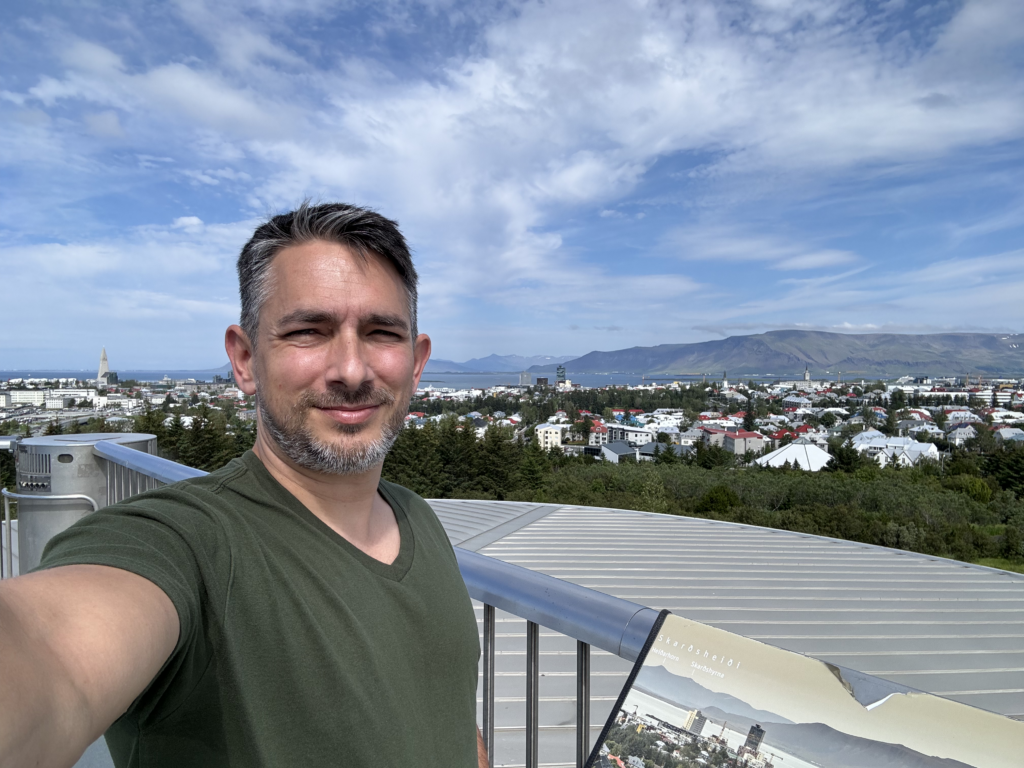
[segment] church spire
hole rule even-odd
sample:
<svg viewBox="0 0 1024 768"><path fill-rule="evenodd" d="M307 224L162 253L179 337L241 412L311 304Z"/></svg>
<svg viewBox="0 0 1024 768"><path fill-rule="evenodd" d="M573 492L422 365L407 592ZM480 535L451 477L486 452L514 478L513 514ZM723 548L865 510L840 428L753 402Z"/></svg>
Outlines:
<svg viewBox="0 0 1024 768"><path fill-rule="evenodd" d="M102 380L109 371L109 368L107 354L104 346L102 349L97 378L97 383L102 384Z"/></svg>

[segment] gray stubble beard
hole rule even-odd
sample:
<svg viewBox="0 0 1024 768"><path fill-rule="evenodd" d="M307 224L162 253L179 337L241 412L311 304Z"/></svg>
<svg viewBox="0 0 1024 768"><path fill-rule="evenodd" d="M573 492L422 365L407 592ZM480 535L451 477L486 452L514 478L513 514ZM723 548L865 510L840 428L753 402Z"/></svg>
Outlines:
<svg viewBox="0 0 1024 768"><path fill-rule="evenodd" d="M288 458L303 468L324 474L341 475L365 473L382 463L402 430L408 407L395 409L393 415L382 425L380 437L352 448L317 439L306 423L306 415L312 408L342 405L369 404L386 406L395 404L395 397L388 390L359 387L356 391L338 390L322 396L306 391L293 407L290 416L284 421L272 414L259 395L260 388L257 380L256 402L259 415L259 424ZM367 428L362 425L350 425L336 424L335 429L338 434L357 434Z"/></svg>

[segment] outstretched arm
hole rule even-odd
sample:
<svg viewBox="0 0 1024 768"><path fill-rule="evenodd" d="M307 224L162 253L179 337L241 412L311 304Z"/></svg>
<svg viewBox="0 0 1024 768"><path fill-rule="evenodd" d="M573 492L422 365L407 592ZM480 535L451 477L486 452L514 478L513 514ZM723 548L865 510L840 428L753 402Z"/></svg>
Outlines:
<svg viewBox="0 0 1024 768"><path fill-rule="evenodd" d="M179 628L177 612L168 596L150 581L126 571L96 564L59 567L0 582L0 759L2 766L73 766L86 748L122 714L155 676L176 646Z"/></svg>

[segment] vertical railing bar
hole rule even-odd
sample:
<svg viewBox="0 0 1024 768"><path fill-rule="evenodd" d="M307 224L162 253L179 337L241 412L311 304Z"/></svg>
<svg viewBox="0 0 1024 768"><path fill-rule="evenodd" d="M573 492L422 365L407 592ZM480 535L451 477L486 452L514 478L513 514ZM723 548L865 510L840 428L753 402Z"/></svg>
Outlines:
<svg viewBox="0 0 1024 768"><path fill-rule="evenodd" d="M576 762L577 768L583 768L589 755L590 721L590 645L577 639L577 731Z"/></svg>
<svg viewBox="0 0 1024 768"><path fill-rule="evenodd" d="M527 620L526 683L526 747L525 768L538 768L539 708L539 624Z"/></svg>
<svg viewBox="0 0 1024 768"><path fill-rule="evenodd" d="M113 502L112 497L111 474L111 461L102 458L105 467L106 485L106 504L110 506Z"/></svg>
<svg viewBox="0 0 1024 768"><path fill-rule="evenodd" d="M4 571L7 570L7 577L13 577L13 560L12 529L10 509L10 500L5 495L4 502L5 542L0 542L0 549L7 553L0 552L0 578L4 578Z"/></svg>
<svg viewBox="0 0 1024 768"><path fill-rule="evenodd" d="M488 768L494 768L494 727L495 713L494 709L495 689L495 609L493 605L484 604L483 625L483 736L487 753Z"/></svg>

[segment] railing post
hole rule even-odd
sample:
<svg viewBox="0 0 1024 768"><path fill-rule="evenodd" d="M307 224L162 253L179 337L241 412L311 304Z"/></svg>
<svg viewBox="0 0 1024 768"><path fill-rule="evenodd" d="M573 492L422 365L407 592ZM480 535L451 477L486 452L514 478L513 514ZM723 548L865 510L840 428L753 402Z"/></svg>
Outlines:
<svg viewBox="0 0 1024 768"><path fill-rule="evenodd" d="M539 624L527 620L526 683L526 749L525 764L526 768L538 768L539 710Z"/></svg>
<svg viewBox="0 0 1024 768"><path fill-rule="evenodd" d="M488 767L493 768L494 764L494 727L495 713L494 709L495 691L495 607L484 603L483 627L483 736L487 753Z"/></svg>
<svg viewBox="0 0 1024 768"><path fill-rule="evenodd" d="M577 768L583 768L589 754L590 706L590 644L577 640L577 729L576 762Z"/></svg>
<svg viewBox="0 0 1024 768"><path fill-rule="evenodd" d="M13 577L13 552L12 523L10 509L10 500L5 494L3 497L5 530L4 535L5 541L0 543L0 547L4 548L5 554L0 559L0 578L5 578L5 569L7 578Z"/></svg>

